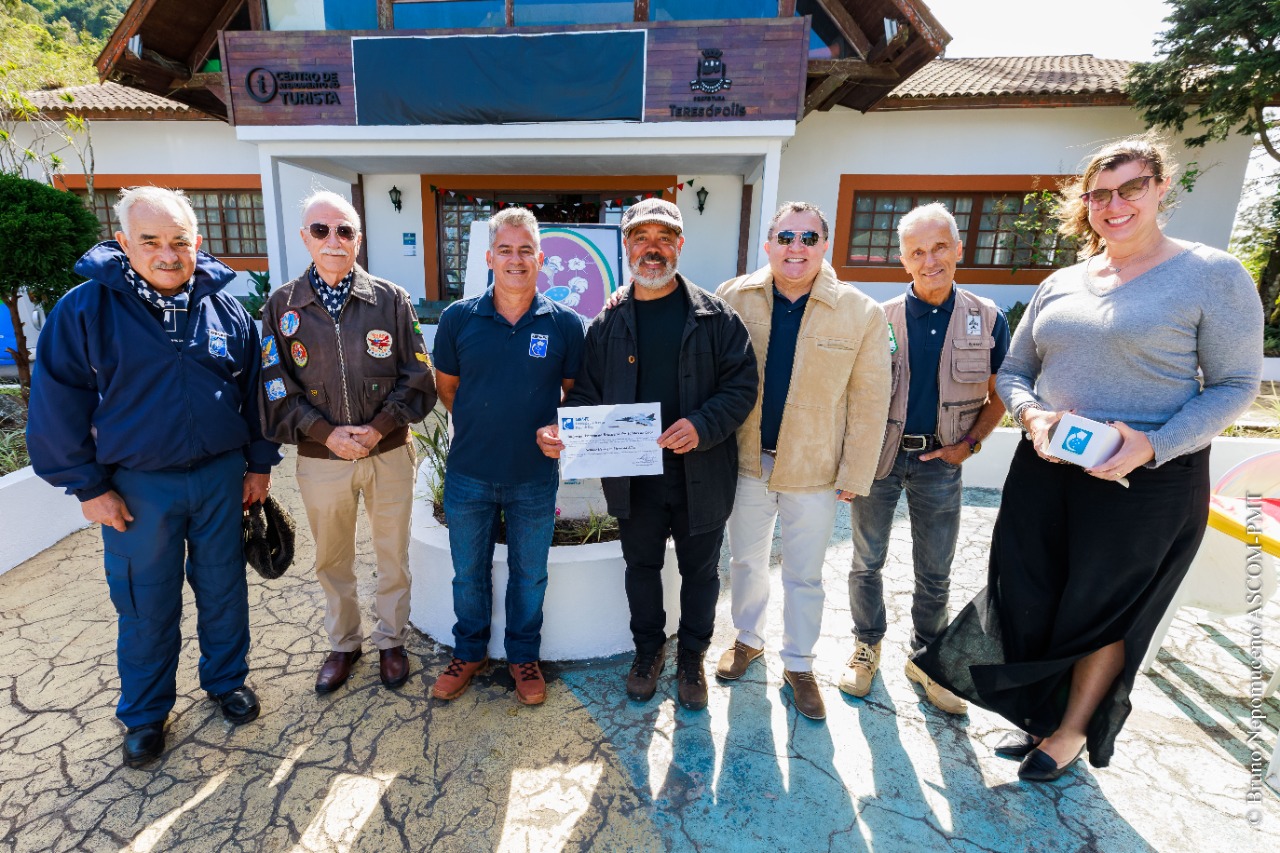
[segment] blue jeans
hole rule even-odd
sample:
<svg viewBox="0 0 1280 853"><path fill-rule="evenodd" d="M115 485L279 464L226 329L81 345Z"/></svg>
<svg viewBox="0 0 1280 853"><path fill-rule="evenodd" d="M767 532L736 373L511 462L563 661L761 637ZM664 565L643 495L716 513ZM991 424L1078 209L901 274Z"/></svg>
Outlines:
<svg viewBox="0 0 1280 853"><path fill-rule="evenodd" d="M541 481L519 484L501 484L475 479L449 469L445 477L444 504L454 570L453 593L456 622L454 628L455 656L471 663L486 658L491 631L493 593L492 561L500 517L505 518L509 574L505 598L506 612L505 649L509 663L539 661L544 599L547 581L547 561L554 527L558 474L553 470L551 476Z"/></svg>
<svg viewBox="0 0 1280 853"><path fill-rule="evenodd" d="M890 474L874 482L868 495L854 498L851 507L854 554L849 579L850 606L857 640L873 645L881 641L886 632L886 615L883 594L882 571L887 555L894 512L902 492L906 491L912 538L912 553L915 580L912 608L912 649L918 649L932 642L948 624L948 602L951 566L958 536L962 498L961 470L938 459L921 462L919 452L899 451Z"/></svg>
<svg viewBox="0 0 1280 853"><path fill-rule="evenodd" d="M127 727L165 720L175 703L184 574L193 591L196 605L200 687L216 695L245 685L250 638L246 575L242 536L242 486L246 462L238 450L214 458L188 471L148 472L119 469L112 474L112 485L135 518L123 533L103 527L105 572L110 596L118 615L117 661L122 690L116 715Z"/></svg>

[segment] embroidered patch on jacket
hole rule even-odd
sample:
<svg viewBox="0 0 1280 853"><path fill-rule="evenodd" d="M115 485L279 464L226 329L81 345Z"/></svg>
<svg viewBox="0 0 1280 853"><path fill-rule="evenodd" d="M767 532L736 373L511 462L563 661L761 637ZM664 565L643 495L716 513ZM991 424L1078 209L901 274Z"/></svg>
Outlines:
<svg viewBox="0 0 1280 853"><path fill-rule="evenodd" d="M968 336L979 336L982 332L981 316L978 314L969 314L966 319L966 332Z"/></svg>
<svg viewBox="0 0 1280 853"><path fill-rule="evenodd" d="M416 359L421 362L431 366L430 358L426 353L420 352L415 352Z"/></svg>
<svg viewBox="0 0 1280 853"><path fill-rule="evenodd" d="M422 334L421 328L419 323L416 319L413 323L413 332L417 335L421 336Z"/></svg>
<svg viewBox="0 0 1280 853"><path fill-rule="evenodd" d="M547 354L549 343L549 339L547 335L539 334L531 334L529 349L529 356L537 358L545 358Z"/></svg>
<svg viewBox="0 0 1280 853"><path fill-rule="evenodd" d="M308 362L308 354L306 349L302 342L298 341L294 341L291 345L290 352L293 361L299 367L305 367Z"/></svg>
<svg viewBox="0 0 1280 853"><path fill-rule="evenodd" d="M276 339L274 335L268 335L263 341L261 352L262 367L265 369L279 364L279 357L276 343Z"/></svg>
<svg viewBox="0 0 1280 853"><path fill-rule="evenodd" d="M268 381L265 385L268 400L273 401L281 399L286 396L286 391L282 379L274 378Z"/></svg>
<svg viewBox="0 0 1280 853"><path fill-rule="evenodd" d="M373 329L366 334L367 353L376 358L386 358L392 355L392 336L384 330Z"/></svg>
<svg viewBox="0 0 1280 853"><path fill-rule="evenodd" d="M228 356L228 337L226 333L221 331L209 330L208 349L211 356L224 358Z"/></svg>
<svg viewBox="0 0 1280 853"><path fill-rule="evenodd" d="M297 311L291 310L281 316L279 322L279 327L281 334L285 337L292 337L297 331L300 325L300 318Z"/></svg>
<svg viewBox="0 0 1280 853"><path fill-rule="evenodd" d="M898 349L898 344L892 323L889 323L889 333L890 353L891 355L896 353Z"/></svg>

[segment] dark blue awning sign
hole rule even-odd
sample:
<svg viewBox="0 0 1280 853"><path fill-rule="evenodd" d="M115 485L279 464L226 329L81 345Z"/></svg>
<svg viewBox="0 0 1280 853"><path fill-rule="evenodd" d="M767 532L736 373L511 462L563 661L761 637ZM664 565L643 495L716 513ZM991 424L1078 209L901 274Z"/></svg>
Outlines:
<svg viewBox="0 0 1280 853"><path fill-rule="evenodd" d="M646 29L538 34L358 37L352 39L357 125L412 125L497 124L578 121L643 121L646 75Z"/></svg>

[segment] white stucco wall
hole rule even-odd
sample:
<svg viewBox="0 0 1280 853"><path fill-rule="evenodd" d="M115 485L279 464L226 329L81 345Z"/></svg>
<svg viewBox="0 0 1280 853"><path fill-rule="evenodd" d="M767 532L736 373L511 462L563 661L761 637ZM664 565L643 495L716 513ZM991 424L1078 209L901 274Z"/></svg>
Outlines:
<svg viewBox="0 0 1280 853"><path fill-rule="evenodd" d="M682 216L686 241L679 262L680 272L695 283L713 292L723 281L736 276L743 178L736 175L699 175L695 186L678 191L676 201ZM704 213L698 214L696 191L704 185L708 192ZM748 254L748 266L754 261L755 249L752 245Z"/></svg>
<svg viewBox="0 0 1280 853"><path fill-rule="evenodd" d="M817 203L835 220L841 174L958 175L993 174L1067 174L1075 172L1096 148L1125 135L1141 133L1144 127L1134 111L1120 106L1050 109L941 110L861 114L841 107L825 113L812 113L801 122L793 139L784 145L778 201L801 200ZM1226 249L1248 159L1250 139L1234 135L1228 141L1197 150L1175 147L1175 157L1183 166L1195 160L1202 173L1192 193L1185 194L1168 221L1167 234ZM991 286L970 286L1004 306L1029 297L1034 287L1003 284L994 279ZM902 285L894 283L865 283L864 290L881 300L900 292Z"/></svg>
<svg viewBox="0 0 1280 853"><path fill-rule="evenodd" d="M435 252L434 235L430 246L425 246L422 230L422 196L420 175L399 174L395 175L369 175L364 177L365 207L365 234L370 272L394 282L405 288L414 302L425 297L424 252ZM403 236L407 232L416 237L416 255L404 256ZM393 185L402 193L402 210L397 213L391 203L389 193Z"/></svg>

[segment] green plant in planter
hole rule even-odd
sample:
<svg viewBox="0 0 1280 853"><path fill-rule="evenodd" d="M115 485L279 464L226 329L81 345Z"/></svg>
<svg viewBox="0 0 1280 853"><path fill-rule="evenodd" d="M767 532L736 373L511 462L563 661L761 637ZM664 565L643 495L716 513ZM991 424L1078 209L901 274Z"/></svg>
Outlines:
<svg viewBox="0 0 1280 853"><path fill-rule="evenodd" d="M253 291L243 302L245 309L253 319L260 320L262 311L269 296L271 288L269 271L250 271L249 275L253 283Z"/></svg>
<svg viewBox="0 0 1280 853"><path fill-rule="evenodd" d="M28 455L24 427L0 429L0 476L19 470L30 464Z"/></svg>
<svg viewBox="0 0 1280 853"><path fill-rule="evenodd" d="M450 443L447 425L447 416L436 408L423 421L424 433L416 430L412 432L419 454L424 456L430 467L431 474L430 497L436 509L441 509L443 505L444 482Z"/></svg>

